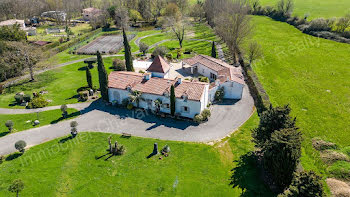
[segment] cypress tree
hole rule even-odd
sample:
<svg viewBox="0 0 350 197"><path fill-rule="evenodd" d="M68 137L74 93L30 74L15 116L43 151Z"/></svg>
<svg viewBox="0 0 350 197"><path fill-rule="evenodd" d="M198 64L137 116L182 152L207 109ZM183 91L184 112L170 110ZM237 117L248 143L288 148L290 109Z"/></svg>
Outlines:
<svg viewBox="0 0 350 197"><path fill-rule="evenodd" d="M127 71L131 71L134 72L133 61L131 50L127 37L125 31L124 27L123 30L123 40L125 53L125 57L126 67Z"/></svg>
<svg viewBox="0 0 350 197"><path fill-rule="evenodd" d="M92 76L90 70L88 66L86 66L86 77L88 86L91 90L93 87Z"/></svg>
<svg viewBox="0 0 350 197"><path fill-rule="evenodd" d="M175 112L175 106L176 100L175 93L175 89L174 85L171 86L170 99L170 103L171 115L174 116Z"/></svg>
<svg viewBox="0 0 350 197"><path fill-rule="evenodd" d="M213 58L217 58L217 54L216 49L215 42L212 43L212 48L211 55Z"/></svg>
<svg viewBox="0 0 350 197"><path fill-rule="evenodd" d="M276 184L282 193L282 191L291 184L294 173L295 172L301 156L301 151L302 135L300 131L296 128L289 128L276 131L272 134L270 139L262 146L264 168L271 173L273 179Z"/></svg>
<svg viewBox="0 0 350 197"><path fill-rule="evenodd" d="M102 57L99 51L97 51L97 55L98 71L100 87L101 95L102 95L102 99L107 102L109 101L108 92L108 76L104 66Z"/></svg>

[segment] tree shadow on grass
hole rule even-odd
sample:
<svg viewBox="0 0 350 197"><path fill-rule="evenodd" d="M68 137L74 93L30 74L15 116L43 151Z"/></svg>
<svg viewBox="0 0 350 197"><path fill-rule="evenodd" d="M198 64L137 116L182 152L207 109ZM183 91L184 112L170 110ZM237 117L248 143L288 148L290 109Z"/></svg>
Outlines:
<svg viewBox="0 0 350 197"><path fill-rule="evenodd" d="M246 154L241 156L239 160L233 162L236 162L236 167L231 170L232 174L230 180L230 185L234 188L239 187L242 191L241 196L245 197L252 196L278 196L272 192L265 184L261 179L259 167L257 165L257 156L253 152L249 152Z"/></svg>
<svg viewBox="0 0 350 197"><path fill-rule="evenodd" d="M6 161L11 161L23 155L24 154L20 153L16 152L18 153L14 153L6 157Z"/></svg>
<svg viewBox="0 0 350 197"><path fill-rule="evenodd" d="M0 133L0 137L2 137L8 135L10 132L7 131L5 132Z"/></svg>
<svg viewBox="0 0 350 197"><path fill-rule="evenodd" d="M68 136L68 137L62 139L57 143L64 143L68 141L73 139L73 137L72 136Z"/></svg>
<svg viewBox="0 0 350 197"><path fill-rule="evenodd" d="M64 120L71 119L71 118L79 116L81 114L79 110L78 112L74 112L70 114L68 114L66 118L61 117L58 119L50 122L50 124L55 124L59 122Z"/></svg>

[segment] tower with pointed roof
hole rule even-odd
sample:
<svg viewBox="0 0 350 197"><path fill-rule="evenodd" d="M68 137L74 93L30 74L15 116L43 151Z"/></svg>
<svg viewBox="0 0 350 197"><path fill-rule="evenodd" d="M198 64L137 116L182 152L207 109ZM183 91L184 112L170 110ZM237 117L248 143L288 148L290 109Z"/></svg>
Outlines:
<svg viewBox="0 0 350 197"><path fill-rule="evenodd" d="M152 74L152 77L164 78L168 78L169 77L170 65L160 56L156 56L152 64L150 66L146 71Z"/></svg>

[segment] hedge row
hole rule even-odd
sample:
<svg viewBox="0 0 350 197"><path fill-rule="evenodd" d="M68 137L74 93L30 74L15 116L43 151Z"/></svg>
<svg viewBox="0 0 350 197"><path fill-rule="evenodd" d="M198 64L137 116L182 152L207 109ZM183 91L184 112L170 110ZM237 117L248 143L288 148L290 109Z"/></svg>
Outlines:
<svg viewBox="0 0 350 197"><path fill-rule="evenodd" d="M252 69L250 65L246 65L248 66L242 66L245 74L246 76L247 85L248 85L250 92L254 99L255 105L259 114L268 109L271 104L269 97L262 85L258 79L257 75L255 73Z"/></svg>

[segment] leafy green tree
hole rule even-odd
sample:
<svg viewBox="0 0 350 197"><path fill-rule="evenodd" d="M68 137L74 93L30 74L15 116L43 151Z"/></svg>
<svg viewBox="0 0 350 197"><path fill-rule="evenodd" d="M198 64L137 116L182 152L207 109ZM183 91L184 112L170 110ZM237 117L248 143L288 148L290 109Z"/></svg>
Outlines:
<svg viewBox="0 0 350 197"><path fill-rule="evenodd" d="M24 153L26 145L27 145L25 141L21 140L19 142L18 140L15 144L15 147L19 152Z"/></svg>
<svg viewBox="0 0 350 197"><path fill-rule="evenodd" d="M14 182L9 186L8 190L13 193L16 193L16 196L18 197L20 192L24 189L24 184L21 179L16 179L18 180L14 180Z"/></svg>
<svg viewBox="0 0 350 197"><path fill-rule="evenodd" d="M276 131L271 135L271 139L265 142L264 146L262 147L264 168L270 173L274 181L281 191L284 191L285 188L289 186L291 182L295 171L299 162L301 155L301 150L302 134L298 129L294 128L289 128Z"/></svg>
<svg viewBox="0 0 350 197"><path fill-rule="evenodd" d="M260 147L269 139L270 139L272 133L277 130L281 130L287 128L296 128L295 124L296 118L292 119L290 116L291 109L287 104L286 106L273 108L271 105L269 109L262 113L260 117L260 122L258 128L254 129L252 133L253 141L257 145L255 146Z"/></svg>
<svg viewBox="0 0 350 197"><path fill-rule="evenodd" d="M18 24L16 25L10 26L6 26L0 27L0 40L9 41L22 41L26 40L26 33L22 30L20 29L20 25Z"/></svg>
<svg viewBox="0 0 350 197"><path fill-rule="evenodd" d="M142 42L140 42L139 47L140 52L144 53L142 54L145 55L149 48L150 47L146 44Z"/></svg>
<svg viewBox="0 0 350 197"><path fill-rule="evenodd" d="M91 72L88 66L86 66L86 77L88 86L91 90L93 87L93 85Z"/></svg>
<svg viewBox="0 0 350 197"><path fill-rule="evenodd" d="M213 58L217 58L217 53L216 49L215 42L212 43L212 48L211 55Z"/></svg>
<svg viewBox="0 0 350 197"><path fill-rule="evenodd" d="M136 11L138 10L130 9L129 11L129 15L130 19L134 22L134 24L138 23L136 22L139 21L143 19L140 13L141 12Z"/></svg>
<svg viewBox="0 0 350 197"><path fill-rule="evenodd" d="M176 105L175 107L176 102L175 89L174 85L171 86L170 97L170 104L171 114L173 117L175 113L175 109Z"/></svg>
<svg viewBox="0 0 350 197"><path fill-rule="evenodd" d="M298 196L307 197L321 197L325 196L324 190L323 189L322 178L312 171L306 172L308 171L303 171L299 173L295 173L293 180L290 186L289 187L283 194L279 195L279 197L300 197Z"/></svg>
<svg viewBox="0 0 350 197"><path fill-rule="evenodd" d="M103 63L103 60L101 55L99 51L97 53L98 72L99 77L100 89L102 97L103 100L107 102L109 101L108 90L108 76L105 67Z"/></svg>
<svg viewBox="0 0 350 197"><path fill-rule="evenodd" d="M127 37L126 32L125 34L125 29L123 29L123 37L124 41L123 39L125 54L125 58L127 71L131 71L134 72L133 61L131 50Z"/></svg>

